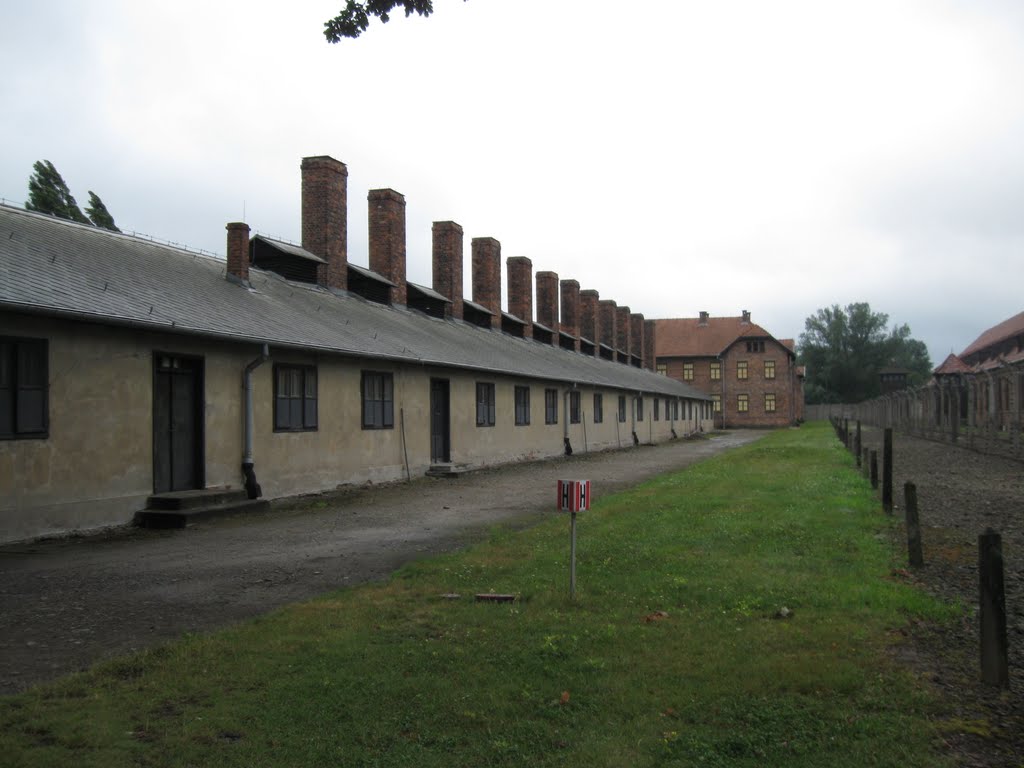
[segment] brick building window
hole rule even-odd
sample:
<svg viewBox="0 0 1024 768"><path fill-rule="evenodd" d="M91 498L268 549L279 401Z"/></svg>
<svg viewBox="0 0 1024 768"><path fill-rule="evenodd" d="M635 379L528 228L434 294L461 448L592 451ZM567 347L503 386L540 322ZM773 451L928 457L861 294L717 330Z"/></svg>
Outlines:
<svg viewBox="0 0 1024 768"><path fill-rule="evenodd" d="M764 360L764 379L775 379L775 360Z"/></svg>
<svg viewBox="0 0 1024 768"><path fill-rule="evenodd" d="M712 395L713 407L713 413L720 413L722 409L721 406L721 396L716 394L717 395Z"/></svg>
<svg viewBox="0 0 1024 768"><path fill-rule="evenodd" d="M737 380L748 380L748 361L737 361Z"/></svg>
<svg viewBox="0 0 1024 768"><path fill-rule="evenodd" d="M593 419L595 424L603 422L603 395L600 393L594 393L593 398Z"/></svg>
<svg viewBox="0 0 1024 768"><path fill-rule="evenodd" d="M545 424L558 424L558 389L545 389Z"/></svg>
<svg viewBox="0 0 1024 768"><path fill-rule="evenodd" d="M776 395L773 393L765 393L764 398L764 408L766 413L774 413L776 410Z"/></svg>
<svg viewBox="0 0 1024 768"><path fill-rule="evenodd" d="M495 384L488 382L478 382L476 385L476 422L477 426L495 426Z"/></svg>
<svg viewBox="0 0 1024 768"><path fill-rule="evenodd" d="M391 429L394 424L393 377L391 373L363 371L362 376L362 429Z"/></svg>
<svg viewBox="0 0 1024 768"><path fill-rule="evenodd" d="M516 386L514 390L515 410L515 425L530 425L530 391L529 387L523 386Z"/></svg>
<svg viewBox="0 0 1024 768"><path fill-rule="evenodd" d="M718 362L712 362L710 365L710 378L712 381L721 380L721 364Z"/></svg>
<svg viewBox="0 0 1024 768"><path fill-rule="evenodd" d="M694 377L694 365L691 361L683 364L683 381L692 381Z"/></svg>
<svg viewBox="0 0 1024 768"><path fill-rule="evenodd" d="M667 376L667 364L656 364L656 372L661 375Z"/></svg>
<svg viewBox="0 0 1024 768"><path fill-rule="evenodd" d="M746 348L748 353L764 352L765 348L763 339L758 341L746 341Z"/></svg>
<svg viewBox="0 0 1024 768"><path fill-rule="evenodd" d="M581 422L581 399L579 391L571 391L569 398L569 409L570 423L576 424Z"/></svg>
<svg viewBox="0 0 1024 768"><path fill-rule="evenodd" d="M747 413L749 410L749 396L746 394L739 394L737 397L737 408L738 412L743 413Z"/></svg>
<svg viewBox="0 0 1024 768"><path fill-rule="evenodd" d="M620 395L618 399L618 421L623 424L626 420L626 398L624 395Z"/></svg>
<svg viewBox="0 0 1024 768"><path fill-rule="evenodd" d="M48 342L44 339L23 339L0 337L0 439L15 439L44 438L48 436Z"/></svg>
<svg viewBox="0 0 1024 768"><path fill-rule="evenodd" d="M286 365L274 365L274 431L315 431L318 425L317 402L317 369L312 366Z"/></svg>

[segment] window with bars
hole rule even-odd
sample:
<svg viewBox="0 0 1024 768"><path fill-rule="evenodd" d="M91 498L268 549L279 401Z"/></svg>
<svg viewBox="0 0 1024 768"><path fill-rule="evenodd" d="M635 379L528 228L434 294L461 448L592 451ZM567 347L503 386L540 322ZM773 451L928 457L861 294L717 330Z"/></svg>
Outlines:
<svg viewBox="0 0 1024 768"><path fill-rule="evenodd" d="M275 431L315 431L318 426L318 392L317 369L313 366L279 364L274 366L274 427Z"/></svg>
<svg viewBox="0 0 1024 768"><path fill-rule="evenodd" d="M393 374L384 372L362 371L362 429L389 429L394 427Z"/></svg>
<svg viewBox="0 0 1024 768"><path fill-rule="evenodd" d="M642 396L638 396L636 399L636 418L637 422L642 422L644 419L644 401Z"/></svg>
<svg viewBox="0 0 1024 768"><path fill-rule="evenodd" d="M558 389L545 389L545 424L558 424Z"/></svg>
<svg viewBox="0 0 1024 768"><path fill-rule="evenodd" d="M48 436L48 342L44 339L33 339L0 337L0 439L19 439L44 438Z"/></svg>
<svg viewBox="0 0 1024 768"><path fill-rule="evenodd" d="M570 422L574 424L581 422L581 404L580 393L577 391L571 391L569 396Z"/></svg>
<svg viewBox="0 0 1024 768"><path fill-rule="evenodd" d="M594 393L593 398L593 419L595 424L603 422L603 395L600 393Z"/></svg>
<svg viewBox="0 0 1024 768"><path fill-rule="evenodd" d="M477 426L495 426L495 384L490 382L477 382L476 387L476 422Z"/></svg>
<svg viewBox="0 0 1024 768"><path fill-rule="evenodd" d="M653 398L653 421L660 421L660 398Z"/></svg>
<svg viewBox="0 0 1024 768"><path fill-rule="evenodd" d="M624 395L620 395L618 399L618 421L623 424L626 420L627 411L626 406L626 398Z"/></svg>
<svg viewBox="0 0 1024 768"><path fill-rule="evenodd" d="M530 389L526 386L516 386L514 391L515 409L514 417L516 425L530 425Z"/></svg>

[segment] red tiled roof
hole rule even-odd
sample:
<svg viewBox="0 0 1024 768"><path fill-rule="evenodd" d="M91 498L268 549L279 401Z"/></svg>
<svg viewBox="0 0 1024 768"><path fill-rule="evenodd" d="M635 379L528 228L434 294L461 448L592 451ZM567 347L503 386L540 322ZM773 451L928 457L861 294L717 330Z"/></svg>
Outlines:
<svg viewBox="0 0 1024 768"><path fill-rule="evenodd" d="M788 339L779 339L778 342L790 350L790 351L795 353L795 340L787 338Z"/></svg>
<svg viewBox="0 0 1024 768"><path fill-rule="evenodd" d="M936 368L933 372L934 375L942 375L964 373L969 373L972 369L960 359L957 355L950 353L941 365Z"/></svg>
<svg viewBox="0 0 1024 768"><path fill-rule="evenodd" d="M960 354L961 358L967 357L999 342L1016 335L1024 333L1024 311L985 331Z"/></svg>
<svg viewBox="0 0 1024 768"><path fill-rule="evenodd" d="M751 322L744 323L742 317L709 317L703 326L699 318L679 318L655 320L655 357L710 357L717 356L739 338L773 338L765 329Z"/></svg>

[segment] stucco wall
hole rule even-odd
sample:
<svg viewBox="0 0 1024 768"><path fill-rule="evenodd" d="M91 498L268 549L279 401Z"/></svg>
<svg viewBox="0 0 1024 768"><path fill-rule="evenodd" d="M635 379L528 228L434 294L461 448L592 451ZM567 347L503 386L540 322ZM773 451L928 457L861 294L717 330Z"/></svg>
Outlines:
<svg viewBox="0 0 1024 768"><path fill-rule="evenodd" d="M49 436L42 439L0 440L0 541L128 522L153 492L153 405L154 353L201 358L203 374L203 477L205 488L242 487L243 419L243 369L260 352L257 344L227 344L199 338L0 313L4 336L49 339ZM254 371L254 454L256 475L267 498L334 489L344 485L399 480L408 472L419 477L430 465L430 382L433 377L450 381L451 461L476 466L563 455L567 410L566 385L440 368L401 366L374 361L271 349L271 359ZM275 432L273 426L273 363L313 365L317 368L318 424L314 431ZM635 404L632 393L627 393L627 421L617 422L619 390L599 389L603 397L603 422L593 423L593 387L582 387L580 423L569 425L568 434L575 453L631 446ZM644 420L634 425L640 443L659 442L704 428L710 430L710 421L698 419L699 403L681 402L678 420L668 419L667 398L660 397L659 420L653 420L653 399L644 397ZM394 428L364 431L361 426L361 371L392 372L394 379ZM495 384L495 426L476 426L476 382ZM530 386L531 418L528 426L514 425L514 386ZM559 389L558 424L545 424L544 389Z"/></svg>

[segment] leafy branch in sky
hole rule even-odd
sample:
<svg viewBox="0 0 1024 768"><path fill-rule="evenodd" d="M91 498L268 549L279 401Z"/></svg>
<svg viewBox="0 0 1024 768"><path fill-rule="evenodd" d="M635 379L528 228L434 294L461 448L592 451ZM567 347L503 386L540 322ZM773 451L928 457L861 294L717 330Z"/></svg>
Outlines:
<svg viewBox="0 0 1024 768"><path fill-rule="evenodd" d="M406 18L415 13L425 17L431 15L433 8L432 0L366 0L362 2L355 0L347 0L345 7L338 15L325 23L324 35L330 43L340 42L342 38L357 38L368 28L370 17L378 17L383 24L390 20L390 14L396 7L404 8Z"/></svg>

